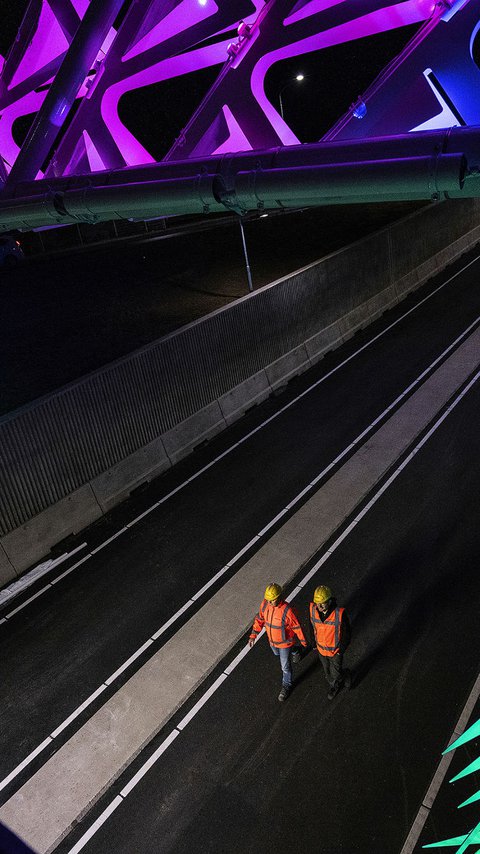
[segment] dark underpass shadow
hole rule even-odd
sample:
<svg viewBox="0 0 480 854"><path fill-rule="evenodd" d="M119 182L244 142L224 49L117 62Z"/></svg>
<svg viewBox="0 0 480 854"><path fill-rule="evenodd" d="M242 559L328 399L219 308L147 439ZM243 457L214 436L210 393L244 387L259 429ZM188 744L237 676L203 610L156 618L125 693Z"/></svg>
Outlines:
<svg viewBox="0 0 480 854"><path fill-rule="evenodd" d="M453 565L446 559L437 562L435 553L439 543L431 543L421 549L399 552L394 559L384 563L362 583L353 595L340 602L346 609L352 625L352 641L345 654L344 667L352 672L352 689L357 688L384 656L395 640L408 636L411 646L421 636L431 615L445 611L445 590L454 591L458 581L459 570L458 559ZM305 655L295 681L297 685L307 679L316 667L321 668L317 651ZM469 562L474 558L469 554L462 563L462 575ZM449 610L456 607L454 601L450 601Z"/></svg>

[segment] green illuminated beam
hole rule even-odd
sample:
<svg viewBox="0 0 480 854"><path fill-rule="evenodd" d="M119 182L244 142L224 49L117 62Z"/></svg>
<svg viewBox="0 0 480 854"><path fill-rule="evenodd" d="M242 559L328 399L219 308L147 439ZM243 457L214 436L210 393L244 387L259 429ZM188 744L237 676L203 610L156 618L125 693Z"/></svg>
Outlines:
<svg viewBox="0 0 480 854"><path fill-rule="evenodd" d="M443 751L443 755L451 751L473 739L480 736L480 719L471 726L457 739L445 750Z"/></svg>
<svg viewBox="0 0 480 854"><path fill-rule="evenodd" d="M464 835L457 837L453 838L439 842L423 845L422 848L441 848L452 847L460 845L464 843L468 837L468 835Z"/></svg>
<svg viewBox="0 0 480 854"><path fill-rule="evenodd" d="M480 757L471 763L464 769L458 774L452 778L449 782L451 783L456 781L480 769Z"/></svg>
<svg viewBox="0 0 480 854"><path fill-rule="evenodd" d="M430 848L435 848L452 847L460 844L460 846L457 850L456 854L464 854L469 846L480 842L480 823L468 834L439 842L424 845L421 847L425 849ZM478 854L478 848L476 852L471 852L471 854Z"/></svg>
<svg viewBox="0 0 480 854"><path fill-rule="evenodd" d="M463 803L459 804L457 808L460 808L464 806L469 805L474 802L478 800L480 800L480 789L479 791L463 802Z"/></svg>

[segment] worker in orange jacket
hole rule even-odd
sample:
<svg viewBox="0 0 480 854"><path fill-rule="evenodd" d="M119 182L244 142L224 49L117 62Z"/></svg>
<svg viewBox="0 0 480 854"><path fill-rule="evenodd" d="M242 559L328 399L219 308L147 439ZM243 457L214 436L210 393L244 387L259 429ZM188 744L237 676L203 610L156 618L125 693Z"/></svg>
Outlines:
<svg viewBox="0 0 480 854"><path fill-rule="evenodd" d="M309 608L309 613L313 637L327 681L330 686L328 696L329 700L333 699L345 684L348 689L351 684L351 675L349 671L343 669L343 655L350 641L351 633L349 620L344 607L338 607L330 588L324 585L319 585L315 590Z"/></svg>
<svg viewBox="0 0 480 854"><path fill-rule="evenodd" d="M298 648L298 641L304 649L308 646L297 615L292 606L284 600L282 586L276 583L271 583L266 588L264 597L254 621L249 640L250 647L252 647L260 631L265 628L272 651L275 655L279 657L282 671L282 686L277 699L281 702L286 700L292 688L292 677L291 658L295 663L301 660L300 650Z"/></svg>

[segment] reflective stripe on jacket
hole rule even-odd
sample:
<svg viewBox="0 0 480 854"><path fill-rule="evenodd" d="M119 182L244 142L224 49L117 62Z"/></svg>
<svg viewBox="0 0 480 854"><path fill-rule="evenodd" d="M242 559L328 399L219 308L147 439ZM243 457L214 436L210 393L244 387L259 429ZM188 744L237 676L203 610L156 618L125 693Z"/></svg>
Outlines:
<svg viewBox="0 0 480 854"><path fill-rule="evenodd" d="M287 648L293 646L298 638L302 645L306 647L306 640L297 616L292 606L285 602L281 602L274 607L271 603L264 599L261 604L259 611L254 621L250 638L255 638L264 626L266 631L270 645L276 648Z"/></svg>
<svg viewBox="0 0 480 854"><path fill-rule="evenodd" d="M340 636L342 617L345 609L341 607L335 607L328 615L326 619L322 620L318 609L314 602L310 602L310 618L314 631L315 640L318 652L323 656L332 657L339 651L340 641Z"/></svg>

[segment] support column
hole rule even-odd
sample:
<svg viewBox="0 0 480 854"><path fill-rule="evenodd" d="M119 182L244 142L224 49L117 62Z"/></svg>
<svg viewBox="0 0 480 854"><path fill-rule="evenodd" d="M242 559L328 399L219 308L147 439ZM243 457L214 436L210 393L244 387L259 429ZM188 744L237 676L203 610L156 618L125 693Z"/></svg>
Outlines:
<svg viewBox="0 0 480 854"><path fill-rule="evenodd" d="M91 0L89 6L58 72L36 117L10 173L7 183L7 191L12 191L18 182L34 180L68 115L80 88L97 55L115 19L125 0Z"/></svg>

